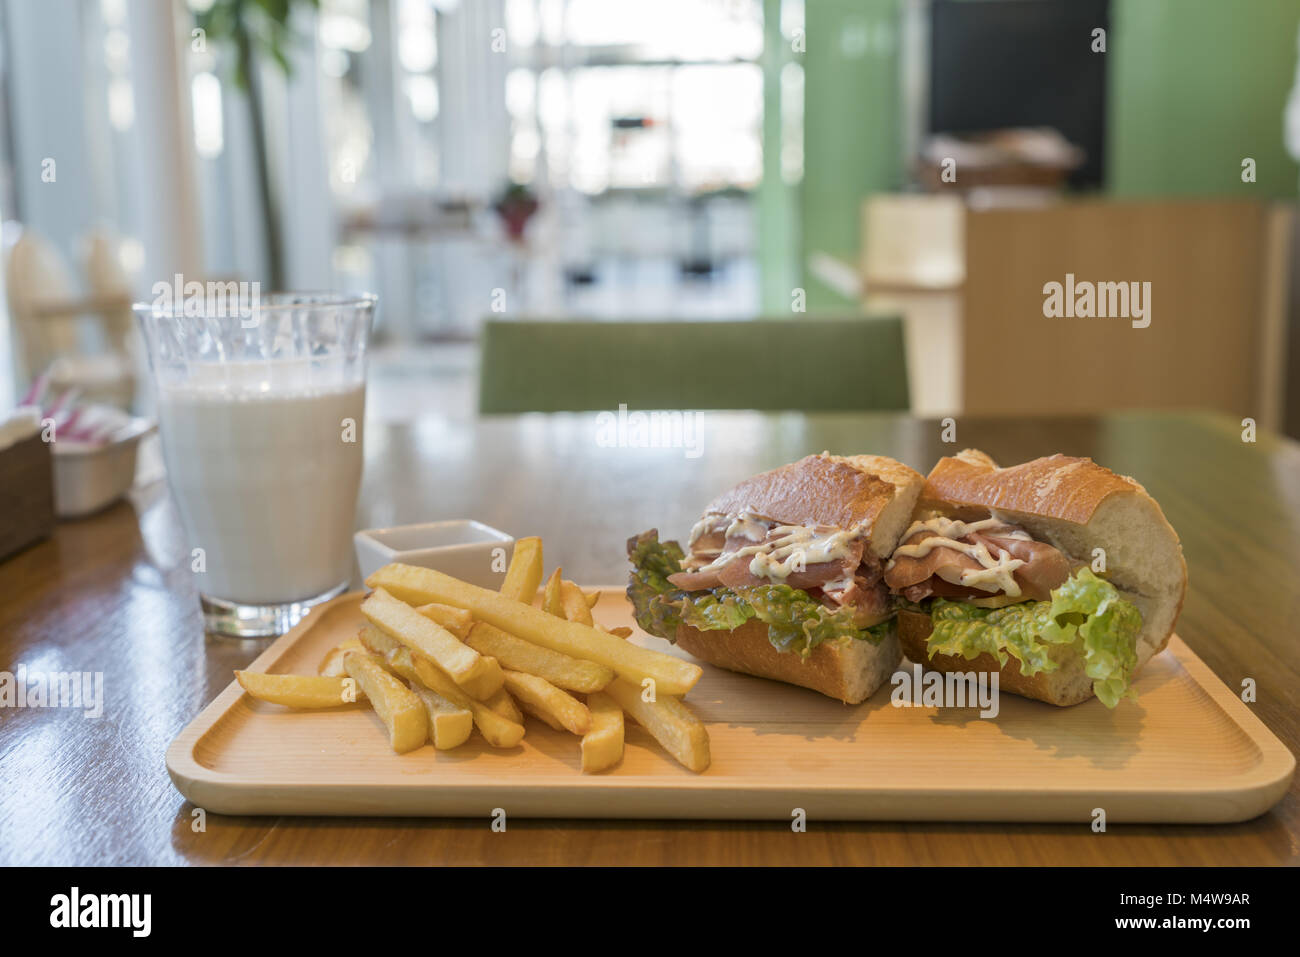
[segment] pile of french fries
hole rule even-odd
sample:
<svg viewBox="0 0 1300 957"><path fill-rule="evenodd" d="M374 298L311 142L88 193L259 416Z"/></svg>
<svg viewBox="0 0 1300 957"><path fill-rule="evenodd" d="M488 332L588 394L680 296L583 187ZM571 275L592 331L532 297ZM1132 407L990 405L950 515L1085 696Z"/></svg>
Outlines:
<svg viewBox="0 0 1300 957"><path fill-rule="evenodd" d="M493 592L433 570L395 563L381 568L365 581L371 592L360 605L366 622L357 635L327 652L315 676L235 672L239 684L251 697L294 708L333 708L352 703L369 704L387 728L391 749L401 754L431 743L436 750L450 750L465 744L476 728L490 747L506 749L518 746L526 733L526 715L579 738L582 771L599 772L617 765L623 757L625 713L643 727L669 754L692 771L704 771L711 761L706 727L680 700L702 675L698 665L629 643L630 628L604 629L590 613L600 594L586 595L557 568L546 583L539 608L534 605L543 574L542 541L537 538L518 539L500 592Z"/></svg>

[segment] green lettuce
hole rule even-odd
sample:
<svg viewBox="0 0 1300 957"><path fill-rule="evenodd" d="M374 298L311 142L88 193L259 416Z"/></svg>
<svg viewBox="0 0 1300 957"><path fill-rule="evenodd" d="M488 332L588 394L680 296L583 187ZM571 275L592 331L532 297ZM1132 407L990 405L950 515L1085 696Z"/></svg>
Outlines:
<svg viewBox="0 0 1300 957"><path fill-rule="evenodd" d="M1136 642L1143 623L1139 610L1131 603L1121 598L1113 585L1083 568L1051 593L1050 600L1020 603L996 609L984 609L962 602L935 598L930 607L933 630L928 643L929 654L961 655L969 661L986 652L1005 665L1009 657L1017 659L1021 673L1027 676L1058 669L1050 654L1054 647L1082 642L1086 674L1093 679L1094 693L1110 709L1124 696L1133 696L1128 684L1137 665Z"/></svg>
<svg viewBox="0 0 1300 957"><path fill-rule="evenodd" d="M676 541L659 542L657 530L650 530L628 541L628 553L633 569L627 591L639 627L650 633L674 642L678 626L685 624L701 630L732 630L755 618L767 623L769 640L780 652L793 651L806 658L818 644L845 636L878 644L891 632L892 620L866 628L856 627L851 608L830 609L802 590L783 584L767 584L733 589L725 587L691 592L674 587L667 577L681 570L684 552Z"/></svg>

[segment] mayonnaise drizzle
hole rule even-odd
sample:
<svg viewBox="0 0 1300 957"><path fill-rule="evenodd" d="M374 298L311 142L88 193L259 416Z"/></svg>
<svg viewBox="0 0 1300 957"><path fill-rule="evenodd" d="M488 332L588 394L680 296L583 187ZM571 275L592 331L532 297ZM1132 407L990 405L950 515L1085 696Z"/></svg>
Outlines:
<svg viewBox="0 0 1300 957"><path fill-rule="evenodd" d="M767 537L771 523L749 512L741 512L726 528L726 538L742 538L755 542L761 542Z"/></svg>
<svg viewBox="0 0 1300 957"><path fill-rule="evenodd" d="M701 538L714 532L723 531L725 538L742 538L755 542L763 542L774 523L752 512L745 511L734 515L708 515L704 517L693 526L689 541L692 547Z"/></svg>
<svg viewBox="0 0 1300 957"><path fill-rule="evenodd" d="M687 545L692 546L703 536L721 528L726 520L726 516L706 515L699 520L693 527Z"/></svg>
<svg viewBox="0 0 1300 957"><path fill-rule="evenodd" d="M921 532L933 532L917 543L901 545L896 550L894 556L923 558L935 548L943 547L952 549L978 561L982 569L963 569L953 583L995 593L1000 591L1011 597L1018 597L1022 590L1014 577L1015 570L1025 565L1024 560L1013 558L1005 551L995 558L983 543L967 543L958 540L977 532L1006 527L1007 522L995 517L969 523L940 516L914 522L903 536L905 542ZM1002 537L1030 541L1032 536L1022 530L1010 529L998 535ZM941 572L939 574L947 580L953 581Z"/></svg>
<svg viewBox="0 0 1300 957"><path fill-rule="evenodd" d="M759 578L786 579L793 571L804 570L808 565L838 560L850 556L849 544L859 535L855 530L838 530L820 533L814 526L780 525L770 530L775 536L771 540L725 552L700 571L717 571L737 558L750 557L749 571Z"/></svg>

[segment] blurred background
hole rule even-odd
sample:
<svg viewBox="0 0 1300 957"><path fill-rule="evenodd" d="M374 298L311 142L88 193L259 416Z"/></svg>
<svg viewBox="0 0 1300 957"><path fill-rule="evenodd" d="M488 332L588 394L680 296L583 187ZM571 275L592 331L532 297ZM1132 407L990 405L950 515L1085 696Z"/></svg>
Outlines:
<svg viewBox="0 0 1300 957"><path fill-rule="evenodd" d="M130 305L161 280L261 281L263 289L375 291L381 301L368 413L383 420L538 410L632 407L905 409L927 416L1203 407L1300 435L1300 358L1294 205L1300 183L1299 0L385 0L3 0L0 4L0 185L6 315L0 325L0 403L16 402L39 372L96 400L148 409ZM1148 328L1114 319L1047 319L1043 286L1071 276L1091 282L1151 283Z"/></svg>

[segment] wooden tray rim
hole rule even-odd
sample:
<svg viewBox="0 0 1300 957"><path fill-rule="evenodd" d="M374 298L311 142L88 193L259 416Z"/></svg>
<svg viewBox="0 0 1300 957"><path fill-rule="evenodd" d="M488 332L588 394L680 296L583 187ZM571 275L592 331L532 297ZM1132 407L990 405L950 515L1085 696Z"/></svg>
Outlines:
<svg viewBox="0 0 1300 957"><path fill-rule="evenodd" d="M1108 785L1104 794L1119 797L1189 799L1244 804L1247 810L1224 816L1123 817L1124 822L1225 823L1248 820L1266 812L1286 794L1296 766L1293 754L1175 633L1167 648L1196 684L1257 749L1260 760L1225 786L1199 788ZM166 768L179 792L198 806L206 805L192 796L204 792L210 805L234 781L200 762L194 751L245 692L234 680L173 739L166 752ZM265 795L281 808L298 803L309 805L334 792L368 795L374 810L316 811L316 815L454 817L472 816L442 809L432 812L405 814L385 805L385 794L421 794L432 786L418 779L362 786L351 782L239 781L239 795ZM971 794L967 788L939 786L919 788L885 781L866 789L858 785L818 784L817 794L868 802L884 798L892 808L901 798L921 803L897 813L878 815L823 813L820 817L839 820L1060 821L1065 819L1048 811L1042 817L950 816L927 813L926 801L941 807ZM665 800L684 791L723 798L739 798L752 793L777 794L791 790L786 783L731 785L706 773L670 781L634 775L584 778L580 801L598 803L602 797L633 790ZM273 667L336 604L356 601L366 592L354 590L315 607L293 629L275 640L244 670L265 671ZM551 784L470 781L437 784L441 792L453 792L462 806L481 796L486 816L504 788L512 798L555 790ZM1098 790L1069 784L1046 784L1035 793L1056 798L1085 797L1100 804ZM678 806L653 815L642 813L599 815L605 818L709 819L711 815L693 814ZM980 787L980 798L1015 797L1023 794L1023 787L1001 789ZM748 814L743 805L723 819L770 819L772 814ZM574 817L571 813L548 814L544 810L520 817ZM583 586L585 590L622 591L623 586ZM292 812L284 809L259 813L313 815L310 811ZM364 798L356 801L359 809L368 802Z"/></svg>

